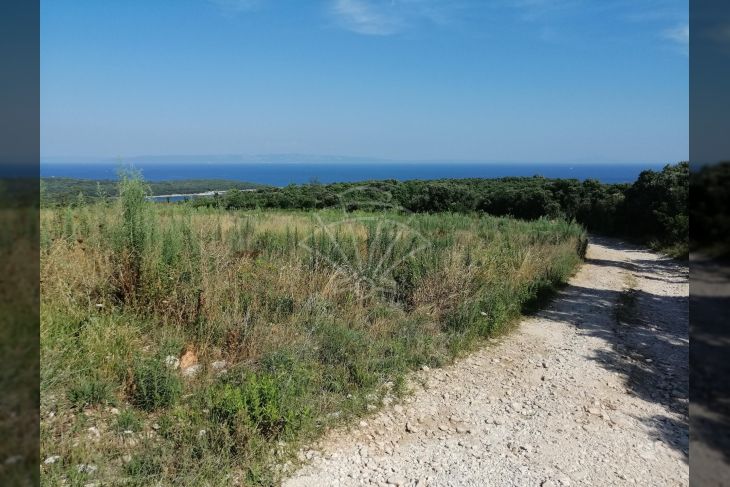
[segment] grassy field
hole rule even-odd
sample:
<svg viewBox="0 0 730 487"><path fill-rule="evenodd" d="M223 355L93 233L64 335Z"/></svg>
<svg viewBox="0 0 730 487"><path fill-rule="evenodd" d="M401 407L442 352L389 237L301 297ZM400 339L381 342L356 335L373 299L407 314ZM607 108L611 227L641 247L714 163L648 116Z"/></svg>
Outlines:
<svg viewBox="0 0 730 487"><path fill-rule="evenodd" d="M41 213L41 460L56 459L42 466L43 485L86 485L261 485L274 484L285 469L296 463L296 448L331 426L365 414L402 393L404 373L421 366L438 366L479 345L483 338L505 332L525 310L574 272L586 247L582 227L559 220L521 221L475 214L409 214L392 210L347 213L334 209L319 211L233 211L146 202L143 182L129 178L121 183L120 198L111 203L44 209Z"/></svg>

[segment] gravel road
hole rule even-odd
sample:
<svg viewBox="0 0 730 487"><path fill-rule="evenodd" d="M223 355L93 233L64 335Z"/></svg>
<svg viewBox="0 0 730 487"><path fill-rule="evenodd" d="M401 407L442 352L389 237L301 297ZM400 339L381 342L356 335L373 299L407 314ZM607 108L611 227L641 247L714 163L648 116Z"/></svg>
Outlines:
<svg viewBox="0 0 730 487"><path fill-rule="evenodd" d="M283 483L286 487L349 485L504 486L632 485L649 486L688 485L688 267L645 250L615 240L591 238L586 263L546 309L524 320L516 331L443 369L418 371L408 380L413 392L399 404L390 404L352 428L332 431L318 444L301 453L308 463Z"/></svg>

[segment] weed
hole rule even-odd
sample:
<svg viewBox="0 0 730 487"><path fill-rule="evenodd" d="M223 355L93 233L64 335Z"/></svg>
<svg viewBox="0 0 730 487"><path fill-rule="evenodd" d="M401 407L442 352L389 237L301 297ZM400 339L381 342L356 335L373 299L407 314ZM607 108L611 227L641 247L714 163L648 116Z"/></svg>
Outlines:
<svg viewBox="0 0 730 487"><path fill-rule="evenodd" d="M140 430L142 425L140 418L133 410L125 409L120 411L116 418L114 428L118 433L122 433L128 431L136 432Z"/></svg>
<svg viewBox="0 0 730 487"><path fill-rule="evenodd" d="M325 324L320 327L319 360L327 366L327 386L330 390L338 392L348 391L354 388L370 388L377 382L377 377L372 369L370 342L365 332L336 324Z"/></svg>
<svg viewBox="0 0 730 487"><path fill-rule="evenodd" d="M140 286L144 254L149 239L150 225L147 209L149 204L146 199L147 191L139 173L128 171L120 174L121 178L119 186L119 203L121 211L121 223L116 242L116 253L118 260L116 272L116 278L119 289L118 293L120 298L126 302L134 301Z"/></svg>
<svg viewBox="0 0 730 487"><path fill-rule="evenodd" d="M636 320L637 280L633 275L630 275L625 278L625 287L619 295L616 307L615 308L615 317L618 325L630 325Z"/></svg>
<svg viewBox="0 0 730 487"><path fill-rule="evenodd" d="M134 368L132 382L129 393L129 399L134 406L146 411L152 411L157 409L171 406L177 399L181 391L181 385L179 377L165 365L164 361L156 358L147 358L139 361Z"/></svg>
<svg viewBox="0 0 730 487"><path fill-rule="evenodd" d="M71 385L68 390L67 397L72 405L79 408L83 407L101 405L113 402L114 397L111 385L109 383L97 378L83 378L77 380L75 384Z"/></svg>
<svg viewBox="0 0 730 487"><path fill-rule="evenodd" d="M232 432L249 429L258 432L263 438L273 439L289 435L299 429L309 413L309 409L296 403L291 384L284 376L267 374L248 374L238 383L226 383L213 390L211 397L212 406L211 415L213 421L226 424Z"/></svg>

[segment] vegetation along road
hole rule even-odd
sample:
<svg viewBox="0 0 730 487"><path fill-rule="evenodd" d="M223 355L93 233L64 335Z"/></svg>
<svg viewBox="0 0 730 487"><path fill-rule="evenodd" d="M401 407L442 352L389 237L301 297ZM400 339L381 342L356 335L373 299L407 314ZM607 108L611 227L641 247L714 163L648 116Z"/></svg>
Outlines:
<svg viewBox="0 0 730 487"><path fill-rule="evenodd" d="M548 308L523 321L517 331L444 369L430 370L425 367L408 381L414 393L399 404L394 403L352 429L333 431L312 449L300 452L306 464L284 483L288 487L316 485L468 485L479 486L656 485L688 485L688 266L615 240L592 238L584 265Z"/></svg>

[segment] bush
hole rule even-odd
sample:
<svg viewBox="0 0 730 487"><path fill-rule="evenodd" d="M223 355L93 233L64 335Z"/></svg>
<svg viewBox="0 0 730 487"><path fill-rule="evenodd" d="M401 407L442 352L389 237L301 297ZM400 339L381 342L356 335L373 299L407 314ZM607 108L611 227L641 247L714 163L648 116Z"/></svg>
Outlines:
<svg viewBox="0 0 730 487"><path fill-rule="evenodd" d="M326 365L326 387L334 392L343 392L351 389L372 387L376 383L377 378L372 369L370 347L371 339L362 331L353 329L346 326L335 324L321 325L319 331L319 361Z"/></svg>
<svg viewBox="0 0 730 487"><path fill-rule="evenodd" d="M132 171L120 173L121 178L119 184L119 207L121 215L121 222L116 239L116 279L120 298L126 302L134 301L137 297L140 290L142 275L143 260L149 238L150 224L148 216L148 203L146 199L148 191L140 175Z"/></svg>
<svg viewBox="0 0 730 487"><path fill-rule="evenodd" d="M247 374L239 384L226 383L216 388L212 394L211 419L224 424L233 432L242 428L248 428L256 431L265 438L271 439L289 435L300 428L305 418L309 416L309 410L292 389L289 379L285 376L262 373L263 374Z"/></svg>
<svg viewBox="0 0 730 487"><path fill-rule="evenodd" d="M642 172L636 182L627 190L622 210L623 229L628 235L648 241L654 240L661 246L671 246L678 243L686 243L689 239L689 219L688 215L689 187L689 163L683 163L675 166L666 166L661 172L647 171Z"/></svg>
<svg viewBox="0 0 730 487"><path fill-rule="evenodd" d="M114 425L114 429L119 433L123 433L125 431L131 431L135 432L141 430L141 422L139 418L135 412L128 409L126 409L119 412L117 416L116 421Z"/></svg>
<svg viewBox="0 0 730 487"><path fill-rule="evenodd" d="M161 359L147 359L139 362L134 366L132 384L130 388L129 397L130 401L134 406L146 411L150 411L171 406L177 399L181 391L181 383L177 375L166 366Z"/></svg>
<svg viewBox="0 0 730 487"><path fill-rule="evenodd" d="M69 388L67 396L72 405L78 407L82 407L100 405L112 403L114 400L111 384L97 378L86 378L80 380L74 385Z"/></svg>

